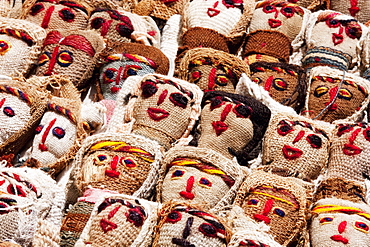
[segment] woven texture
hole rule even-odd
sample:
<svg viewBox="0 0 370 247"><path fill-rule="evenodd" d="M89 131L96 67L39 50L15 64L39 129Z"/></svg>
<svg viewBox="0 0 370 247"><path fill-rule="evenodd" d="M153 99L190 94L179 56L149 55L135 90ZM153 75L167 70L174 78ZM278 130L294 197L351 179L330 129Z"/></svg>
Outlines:
<svg viewBox="0 0 370 247"><path fill-rule="evenodd" d="M172 15L178 14L182 14L183 12L184 7L187 3L187 1L185 0L172 1L150 0L142 0L136 5L133 11L135 13L142 16L151 16L160 19L164 20L168 20Z"/></svg>
<svg viewBox="0 0 370 247"><path fill-rule="evenodd" d="M338 50L327 47L314 47L316 48L309 49L306 53L302 60L302 66L308 70L314 67L321 66L326 66L346 71L348 70L350 65L350 61L352 60L351 56Z"/></svg>
<svg viewBox="0 0 370 247"><path fill-rule="evenodd" d="M365 0L365 1L342 0L341 0L339 1L330 1L330 9L340 12L347 15L351 16L360 22L365 23L370 20L370 2Z"/></svg>

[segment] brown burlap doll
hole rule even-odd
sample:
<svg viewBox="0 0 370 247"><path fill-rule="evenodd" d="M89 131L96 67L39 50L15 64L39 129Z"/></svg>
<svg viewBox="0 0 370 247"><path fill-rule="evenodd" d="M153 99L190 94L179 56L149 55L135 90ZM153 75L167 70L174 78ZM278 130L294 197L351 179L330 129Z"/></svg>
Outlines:
<svg viewBox="0 0 370 247"><path fill-rule="evenodd" d="M213 150L188 146L186 147L175 147L170 149L165 155L161 164L160 177L157 186L157 201L163 203L171 201L185 202L202 205L202 208L216 211L224 206L230 205L235 197L236 192L244 179L244 175L240 167L236 162L226 158Z"/></svg>
<svg viewBox="0 0 370 247"><path fill-rule="evenodd" d="M142 77L136 77L137 83L133 87L130 99L124 113L125 122L132 122L132 133L143 136L156 141L166 150L179 141L183 140L189 136L190 132L199 116L200 112L200 104L203 93L198 86L183 80L158 74L149 74ZM123 124L116 120L113 121L115 112L111 121L112 125L119 125ZM117 114L122 115L119 111Z"/></svg>
<svg viewBox="0 0 370 247"><path fill-rule="evenodd" d="M357 20L362 23L365 23L370 20L370 2L365 0L365 1L342 0L337 1L330 0L330 7L329 9L340 12L344 14L349 15L356 19Z"/></svg>
<svg viewBox="0 0 370 247"><path fill-rule="evenodd" d="M369 101L369 95L368 93L370 89L368 81L365 79L352 73L347 72L325 66L319 66L311 69L307 77L309 81L308 84L307 95L304 110L301 114L310 118L330 122L341 119L345 119L351 121L361 121L365 110Z"/></svg>
<svg viewBox="0 0 370 247"><path fill-rule="evenodd" d="M304 105L307 86L306 81L305 73L302 67L297 65L281 63L256 62L250 65L250 70L251 72L250 79L254 82L261 86L264 90L268 91L269 95L275 100L281 104L292 107L296 112L300 112Z"/></svg>
<svg viewBox="0 0 370 247"><path fill-rule="evenodd" d="M23 4L22 0L16 0L12 1L1 1L0 4L0 16L10 18L19 18L20 14L21 15Z"/></svg>
<svg viewBox="0 0 370 247"><path fill-rule="evenodd" d="M85 86L86 82L90 77L94 69L97 57L102 49L104 43L101 37L93 31L88 31L76 30L72 31L60 30L54 30L49 32L44 42L41 54L38 59L38 67L36 73L39 76L49 76L55 74L66 76L68 76L75 86L78 88Z"/></svg>
<svg viewBox="0 0 370 247"><path fill-rule="evenodd" d="M211 246L226 247L229 233L229 229L227 229L225 224L217 217L205 210L195 206L182 203L167 203L162 206L158 224L156 228L156 233L152 247L165 246L173 247L182 246L193 246L202 247Z"/></svg>
<svg viewBox="0 0 370 247"><path fill-rule="evenodd" d="M42 43L46 36L46 32L40 27L28 21L1 17L0 20L0 74L3 75L13 77L22 76L27 77L34 66L41 51Z"/></svg>
<svg viewBox="0 0 370 247"><path fill-rule="evenodd" d="M322 121L312 120L299 115L275 114L271 119L269 126L266 131L263 144L262 153L262 164L261 169L286 177L296 177L308 181L314 180L319 176L323 169L327 165L329 157L329 149L332 126Z"/></svg>
<svg viewBox="0 0 370 247"><path fill-rule="evenodd" d="M194 48L186 52L179 65L179 73L178 78L185 80L198 85L202 91L211 91L216 90L234 93L236 85L242 73L249 74L249 68L243 61L234 55L230 54L210 48Z"/></svg>
<svg viewBox="0 0 370 247"><path fill-rule="evenodd" d="M202 110L198 129L192 144L202 148L209 148L221 154L226 157L232 159L235 155L240 165L248 165L248 161L257 157L261 149L261 143L269 122L271 113L267 107L252 97L248 96L244 96L217 91L206 92L202 101Z"/></svg>
<svg viewBox="0 0 370 247"><path fill-rule="evenodd" d="M72 30L86 30L88 23L88 18L90 14L90 10L88 6L77 1L53 0L52 1L46 0L26 0L23 5L23 10L21 18L34 23L40 26L48 31L55 29Z"/></svg>
<svg viewBox="0 0 370 247"><path fill-rule="evenodd" d="M238 192L234 204L244 209L244 214L258 222L263 222L270 227L268 233L273 237L275 241L284 246L294 243L306 227L306 218L311 196L310 196L313 185L296 178L288 178L279 176L274 174L261 171L254 171L245 180Z"/></svg>
<svg viewBox="0 0 370 247"><path fill-rule="evenodd" d="M317 190L315 198L316 202L314 204L311 212L312 216L309 228L311 247L347 246L356 247L363 246L365 247L370 246L370 238L368 233L370 228L370 206L364 200L364 193L361 187L352 182L347 181L339 178L332 177L322 182Z"/></svg>

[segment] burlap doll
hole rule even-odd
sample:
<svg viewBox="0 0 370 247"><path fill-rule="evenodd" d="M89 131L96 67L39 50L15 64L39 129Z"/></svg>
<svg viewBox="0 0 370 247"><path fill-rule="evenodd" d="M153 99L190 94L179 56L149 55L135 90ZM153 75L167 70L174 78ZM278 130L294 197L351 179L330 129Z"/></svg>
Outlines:
<svg viewBox="0 0 370 247"><path fill-rule="evenodd" d="M315 180L327 165L329 157L329 149L331 138L331 134L332 126L324 122L310 119L297 115L277 114L272 117L269 125L266 131L263 143L262 154L262 164L261 169L286 177L296 177L308 181Z"/></svg>
<svg viewBox="0 0 370 247"><path fill-rule="evenodd" d="M211 91L216 90L234 93L236 85L242 73L249 74L249 68L243 61L234 55L230 54L210 48L194 48L186 52L180 63L178 78L185 80L198 85L202 91Z"/></svg>
<svg viewBox="0 0 370 247"><path fill-rule="evenodd" d="M366 36L367 31L367 27L352 17L332 10L323 10L312 13L308 22L306 29L305 38L308 50L319 46L328 47L346 53L351 58L349 64L350 69L356 69L359 63L359 55L358 51Z"/></svg>
<svg viewBox="0 0 370 247"><path fill-rule="evenodd" d="M121 194L102 197L96 204L88 222L75 246L77 247L88 246L128 246L132 247L137 246L151 246L154 229L157 223L157 211L159 208L159 204L135 197Z"/></svg>
<svg viewBox="0 0 370 247"><path fill-rule="evenodd" d="M79 88L85 86L86 82L90 77L94 69L97 57L99 53L103 48L103 41L101 37L93 31L86 31L76 30L72 31L58 30L54 30L49 32L44 42L41 54L38 59L38 67L36 73L39 76L49 76L55 74L66 76L68 76L75 86Z"/></svg>
<svg viewBox="0 0 370 247"><path fill-rule="evenodd" d="M317 190L315 197L316 201L312 208L311 215L312 213L311 223L309 227L310 235L311 247L348 246L355 247L370 246L369 230L370 226L370 206L364 200L364 194L360 187L354 183L336 178L331 178L322 182Z"/></svg>
<svg viewBox="0 0 370 247"><path fill-rule="evenodd" d="M306 226L306 218L311 196L310 196L313 185L296 178L288 178L273 174L261 171L254 171L246 179L239 190L233 205L242 207L244 210L244 214L258 222L263 222L270 227L267 233L271 235L275 241L284 246L294 244L301 233L302 234Z"/></svg>
<svg viewBox="0 0 370 247"><path fill-rule="evenodd" d="M267 91L272 98L281 104L291 107L297 112L300 112L304 105L305 98L307 86L306 81L305 73L302 67L296 65L284 63L255 62L250 65L250 72L251 70L250 78L253 82L257 84Z"/></svg>
<svg viewBox="0 0 370 247"><path fill-rule="evenodd" d="M26 77L34 66L41 51L42 43L46 36L46 32L38 26L30 22L23 20L0 17L0 74L3 75L13 77L22 76Z"/></svg>
<svg viewBox="0 0 370 247"><path fill-rule="evenodd" d="M15 242L11 240L6 240L8 241L1 241L0 243L0 247L22 247L16 243Z"/></svg>
<svg viewBox="0 0 370 247"><path fill-rule="evenodd" d="M162 206L160 215L159 222L156 228L156 233L152 247L165 246L171 247L182 246L192 246L203 247L210 246L227 247L227 240L229 236L229 230L223 222L219 218L205 210L195 206L183 203L167 203Z"/></svg>
<svg viewBox="0 0 370 247"><path fill-rule="evenodd" d="M320 66L311 69L307 77L309 79L305 106L302 115L309 117L310 118L330 122L341 119L345 119L351 121L361 121L365 110L369 101L369 84L367 80L354 74L325 66Z"/></svg>
<svg viewBox="0 0 370 247"><path fill-rule="evenodd" d="M345 0L335 1L331 0L330 3L330 7L329 9L340 12L344 14L349 15L356 19L357 20L362 23L365 23L370 20L370 2L366 1L357 1Z"/></svg>
<svg viewBox="0 0 370 247"><path fill-rule="evenodd" d="M94 1L86 0L80 0L80 2L82 2L89 6L89 7L93 9L100 8L119 9L123 9L121 10L132 12L137 4L138 4L138 0L129 0L125 1L115 0L92 0Z"/></svg>
<svg viewBox="0 0 370 247"><path fill-rule="evenodd" d="M243 173L240 167L236 162L226 158L214 151L209 149L193 147L188 146L186 147L175 147L170 149L165 155L161 163L160 178L157 185L157 202L166 203L170 201L184 202L201 205L203 209L212 209L214 212L223 207L231 204L239 187L244 179Z"/></svg>
<svg viewBox="0 0 370 247"><path fill-rule="evenodd" d="M199 116L201 99L203 93L198 86L183 80L158 74L149 74L142 77L135 77L136 83L132 89L131 97L126 108L122 120L122 114L117 106L110 123L115 127L119 127L125 123L132 123L132 133L143 136L156 141L167 151L176 142L184 140L189 136L190 132ZM119 121L120 117L122 121Z"/></svg>
<svg viewBox="0 0 370 247"><path fill-rule="evenodd" d="M17 18L21 15L23 4L22 0L15 0L13 1L1 1L0 4L0 16L10 18Z"/></svg>
<svg viewBox="0 0 370 247"><path fill-rule="evenodd" d="M83 4L77 0L78 1L51 0L53 1L43 0L26 0L23 5L23 10L21 18L34 23L40 26L48 31L55 29L72 30L83 30L87 29L89 15L91 10L86 4Z"/></svg>
<svg viewBox="0 0 370 247"><path fill-rule="evenodd" d="M202 102L202 110L198 129L192 144L202 148L208 148L217 152L230 159L236 157L240 165L248 165L248 161L257 157L261 149L261 143L269 122L271 111L264 105L250 96L244 96L217 91L205 93Z"/></svg>

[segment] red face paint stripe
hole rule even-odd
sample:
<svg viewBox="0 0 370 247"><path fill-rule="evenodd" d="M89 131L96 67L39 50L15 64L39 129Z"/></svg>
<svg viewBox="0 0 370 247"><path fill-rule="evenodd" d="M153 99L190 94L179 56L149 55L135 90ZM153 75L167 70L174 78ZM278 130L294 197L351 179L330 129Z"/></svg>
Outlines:
<svg viewBox="0 0 370 247"><path fill-rule="evenodd" d="M347 224L347 221L343 221L339 224L338 229L338 231L340 234L344 232L346 228Z"/></svg>
<svg viewBox="0 0 370 247"><path fill-rule="evenodd" d="M52 31L48 33L43 44L43 46L49 45L52 44L59 44L60 40L64 39L63 38L63 36L57 31Z"/></svg>
<svg viewBox="0 0 370 247"><path fill-rule="evenodd" d="M269 91L272 85L272 82L274 78L273 76L270 76L266 81L264 88L266 91Z"/></svg>
<svg viewBox="0 0 370 247"><path fill-rule="evenodd" d="M90 56L93 57L95 54L95 50L92 46L90 42L84 37L80 35L70 35L66 37L65 38L65 39L60 42L61 45L65 45L70 46L76 49L78 49L85 52Z"/></svg>
<svg viewBox="0 0 370 247"><path fill-rule="evenodd" d="M6 99L4 97L0 102L0 109L2 107Z"/></svg>
<svg viewBox="0 0 370 247"><path fill-rule="evenodd" d="M45 75L48 76L52 75L53 70L56 63L56 58L58 54L59 50L59 46L56 46L53 51L52 56L50 60L47 72L46 71Z"/></svg>
<svg viewBox="0 0 370 247"><path fill-rule="evenodd" d="M160 95L158 99L157 104L158 106L163 103L166 98L168 94L168 90L166 88Z"/></svg>
<svg viewBox="0 0 370 247"><path fill-rule="evenodd" d="M114 156L112 160L110 165L113 170L116 170L118 162L119 162L119 156Z"/></svg>
<svg viewBox="0 0 370 247"><path fill-rule="evenodd" d="M232 109L232 105L231 104L227 104L229 105L226 105L222 113L221 114L221 119L220 119L223 123L226 119L226 118Z"/></svg>
<svg viewBox="0 0 370 247"><path fill-rule="evenodd" d="M214 90L215 82L216 74L216 70L217 72L216 68L212 68L209 75L208 80L208 90Z"/></svg>
<svg viewBox="0 0 370 247"><path fill-rule="evenodd" d="M349 139L349 143L352 144L353 144L358 135L361 131L361 128L359 128L354 131L352 133Z"/></svg>
<svg viewBox="0 0 370 247"><path fill-rule="evenodd" d="M101 36L104 36L102 37L106 36L106 35L108 32L110 26L113 21L114 20L107 20L109 21L105 21L102 26L101 32Z"/></svg>
<svg viewBox="0 0 370 247"><path fill-rule="evenodd" d="M119 85L119 83L123 69L123 68L121 65L117 73L116 80L115 78L116 85Z"/></svg>
<svg viewBox="0 0 370 247"><path fill-rule="evenodd" d="M299 141L301 139L303 139L301 138L305 135L305 131L301 130L297 135L293 141L293 143L295 143Z"/></svg>
<svg viewBox="0 0 370 247"><path fill-rule="evenodd" d="M263 210L262 215L267 216L273 207L274 204L274 200L273 199L269 199L268 201L267 199L265 206Z"/></svg>
<svg viewBox="0 0 370 247"><path fill-rule="evenodd" d="M191 176L187 181L186 191L189 192L191 192L194 184L195 179L194 176Z"/></svg>
<svg viewBox="0 0 370 247"><path fill-rule="evenodd" d="M46 29L47 28L51 18L51 16L55 8L55 6L50 6L47 10L43 19L42 24L41 22L41 27Z"/></svg>
<svg viewBox="0 0 370 247"><path fill-rule="evenodd" d="M50 131L52 127L55 123L56 122L56 118L54 118L49 124L46 129L44 133L43 134L41 142L43 144L45 143L47 136Z"/></svg>

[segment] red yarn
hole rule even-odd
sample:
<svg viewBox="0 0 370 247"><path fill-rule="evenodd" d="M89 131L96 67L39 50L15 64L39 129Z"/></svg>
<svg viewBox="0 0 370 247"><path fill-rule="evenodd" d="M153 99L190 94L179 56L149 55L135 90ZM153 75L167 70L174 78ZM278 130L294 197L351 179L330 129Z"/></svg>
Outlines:
<svg viewBox="0 0 370 247"><path fill-rule="evenodd" d="M49 124L46 129L44 133L43 134L41 142L41 144L45 146L45 147L40 148L42 152L43 151L47 151L47 147L46 150L41 149L46 147L45 144L46 139L52 127L55 123L56 122L56 118L54 118Z"/></svg>
<svg viewBox="0 0 370 247"><path fill-rule="evenodd" d="M226 118L232 109L232 105L230 104L228 104L228 106L227 104L221 114L221 119L220 119L223 123L226 119Z"/></svg>
<svg viewBox="0 0 370 247"><path fill-rule="evenodd" d="M80 35L70 35L64 38L60 43L61 45L65 45L73 47L73 48L81 50L85 52L90 56L93 57L95 54L95 50L92 46L89 40L88 40L84 37Z"/></svg>
<svg viewBox="0 0 370 247"><path fill-rule="evenodd" d="M297 135L293 141L293 143L295 143L299 141L301 139L303 139L301 138L305 135L305 131L301 130Z"/></svg>
<svg viewBox="0 0 370 247"><path fill-rule="evenodd" d="M356 5L358 4L358 0L350 0L351 7L347 9L349 10L347 11L349 11L351 16L355 17L355 16L360 10L360 8Z"/></svg>
<svg viewBox="0 0 370 247"><path fill-rule="evenodd" d="M108 233L106 232L113 230L117 228L117 225L116 224L112 222L107 220L108 219L101 219L100 221L100 225L104 233Z"/></svg>
<svg viewBox="0 0 370 247"><path fill-rule="evenodd" d="M359 128L354 131L352 133L349 139L349 144L353 144L356 139L358 135L361 131L361 129Z"/></svg>
<svg viewBox="0 0 370 247"><path fill-rule="evenodd" d="M56 59L59 51L59 46L56 46L53 51L52 56L49 63L48 69L45 74L47 76L48 76L52 75L54 67L56 63Z"/></svg>
<svg viewBox="0 0 370 247"><path fill-rule="evenodd" d="M101 36L102 36L104 37L108 32L110 26L113 21L114 20L108 20L104 22L102 26L101 32Z"/></svg>
<svg viewBox="0 0 370 247"><path fill-rule="evenodd" d="M110 211L108 215L108 219L111 219L113 216L114 218L114 216L118 211L121 207L122 206L118 206L116 207L111 211Z"/></svg>
<svg viewBox="0 0 370 247"><path fill-rule="evenodd" d="M346 228L347 224L347 221L342 221L338 226L338 231L340 234L344 232Z"/></svg>
<svg viewBox="0 0 370 247"><path fill-rule="evenodd" d="M208 80L208 90L214 90L215 85L216 75L217 70L216 68L212 68L209 75Z"/></svg>
<svg viewBox="0 0 370 247"><path fill-rule="evenodd" d="M158 106L163 103L166 98L168 94L168 90L166 88L160 95L158 99L157 104Z"/></svg>
<svg viewBox="0 0 370 247"><path fill-rule="evenodd" d="M56 7L52 5L52 6L49 7L46 12L43 19L42 24L41 22L41 27L45 29L48 28L48 25L50 21L51 17L52 14L55 8Z"/></svg>

